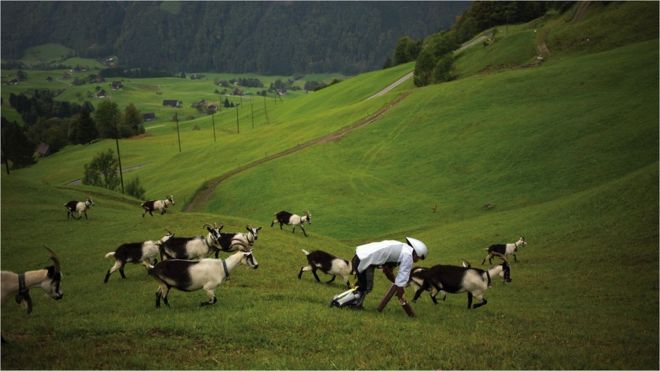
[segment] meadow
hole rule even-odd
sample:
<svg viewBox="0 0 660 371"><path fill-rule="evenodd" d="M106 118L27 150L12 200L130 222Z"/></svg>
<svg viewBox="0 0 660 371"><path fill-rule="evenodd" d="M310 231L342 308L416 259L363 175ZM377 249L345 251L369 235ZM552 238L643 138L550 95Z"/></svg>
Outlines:
<svg viewBox="0 0 660 371"><path fill-rule="evenodd" d="M173 194L177 203L166 215L141 218L140 200L108 190L70 183L82 176L82 168L97 152L114 147L114 140L69 147L31 167L2 174L2 268L23 271L47 265L46 244L60 255L64 272L64 300L54 301L33 289L34 311L30 315L10 301L2 309L2 368L9 369L658 369L658 173L658 39L617 35L610 45L579 53L568 47L537 66L522 68L535 41L532 28L549 37L548 46L573 37L585 29L552 17L527 25L517 25L500 32L490 52L479 42L456 58L456 81L415 89L410 81L379 98L367 99L414 68L413 63L356 76L313 93L292 97L256 111L253 129L249 106L181 123L182 152L178 152L176 132L170 122L153 123L145 136L120 141L125 182L137 175L151 199ZM366 299L364 312L329 308L331 297L344 290L340 283L316 283L309 272L296 279L306 260L301 250L321 249L350 260L357 244L386 239L421 238L430 248L429 258L417 265L458 264L464 259L479 267L489 243L514 242L522 234L529 242L512 265L512 283L496 280L486 294L488 305L467 311L465 294L452 295L435 306L426 293L413 305L418 317L410 318L393 302L380 314L375 309L389 285L383 274L377 273L374 291ZM204 234L203 223L224 223L224 231L243 231L248 224L263 227L253 251L260 269L238 268L217 291L218 304L201 308L204 292L171 292L170 308L155 309L156 284L140 265L127 266L125 280L115 273L105 285L102 278L113 262L102 257L121 243L159 238L168 229L183 237ZM283 209L298 213L311 210L313 224L306 226L309 237L270 226L273 213ZM613 12L642 17L639 3L594 9L582 22L607 28ZM373 116L379 109L385 112L374 121L333 140L328 140L258 164L259 159L287 151ZM87 220L67 220L63 203L90 195L95 203ZM220 182L206 203L190 212L183 211L211 181L242 166L246 169ZM208 88L180 79L169 88L196 96ZM121 102L149 99L126 89ZM154 85L154 80L136 81L134 85ZM236 129L236 111L240 120L240 134Z"/></svg>

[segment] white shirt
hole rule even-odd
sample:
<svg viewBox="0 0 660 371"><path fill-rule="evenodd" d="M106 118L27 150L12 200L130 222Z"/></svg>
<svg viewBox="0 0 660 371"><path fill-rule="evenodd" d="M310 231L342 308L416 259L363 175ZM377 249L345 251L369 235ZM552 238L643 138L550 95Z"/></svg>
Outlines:
<svg viewBox="0 0 660 371"><path fill-rule="evenodd" d="M408 284L409 277L413 264L413 248L407 244L394 240L384 240L386 241L376 242L358 246L356 249L356 254L360 260L360 264L357 268L357 272L361 273L368 267L372 265L379 266L388 263L400 263L398 273L395 279L395 284L400 287L404 287Z"/></svg>

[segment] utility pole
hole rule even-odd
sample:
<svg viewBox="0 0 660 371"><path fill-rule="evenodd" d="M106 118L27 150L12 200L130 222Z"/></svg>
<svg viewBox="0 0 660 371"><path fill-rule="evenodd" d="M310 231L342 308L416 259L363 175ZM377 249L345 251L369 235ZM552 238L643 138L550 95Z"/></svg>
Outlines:
<svg viewBox="0 0 660 371"><path fill-rule="evenodd" d="M10 173L8 161L10 160L6 157L4 150L2 150L2 157L4 160L6 167L6 171L9 176ZM4 143L3 146L4 148Z"/></svg>
<svg viewBox="0 0 660 371"><path fill-rule="evenodd" d="M251 115L252 127L254 130L254 111L253 102L253 98L251 95L250 99L251 105Z"/></svg>
<svg viewBox="0 0 660 371"><path fill-rule="evenodd" d="M174 118L176 122L176 124L178 140L179 153L181 153L181 146L180 135L179 124L178 117L178 113L175 113Z"/></svg>
<svg viewBox="0 0 660 371"><path fill-rule="evenodd" d="M269 120L267 110L266 97L265 93L263 97L264 99L264 106L265 114L267 122L267 124L269 124Z"/></svg>
<svg viewBox="0 0 660 371"><path fill-rule="evenodd" d="M236 118L237 130L237 134L240 134L240 126L239 121L238 104L236 107Z"/></svg>
<svg viewBox="0 0 660 371"><path fill-rule="evenodd" d="M212 124L213 130L214 144L216 141L216 133L215 129L214 118L215 112L213 112L212 115Z"/></svg>
<svg viewBox="0 0 660 371"><path fill-rule="evenodd" d="M119 135L119 131L117 127L117 121L115 124L115 136L118 161L121 186L122 193L124 193L124 189L123 172L121 162L120 151L118 139Z"/></svg>

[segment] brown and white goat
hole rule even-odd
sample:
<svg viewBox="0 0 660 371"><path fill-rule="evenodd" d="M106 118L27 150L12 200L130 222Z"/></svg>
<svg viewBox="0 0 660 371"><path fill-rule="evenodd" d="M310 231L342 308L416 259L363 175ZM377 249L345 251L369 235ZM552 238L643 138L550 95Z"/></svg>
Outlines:
<svg viewBox="0 0 660 371"><path fill-rule="evenodd" d="M293 225L293 229L292 232L295 233L296 226L300 226L300 228L307 238L307 234L303 226L306 222L311 225L311 213L305 212L303 216L300 216L296 214L293 214L287 211L281 211L273 215L276 218L271 221L271 228L275 223L279 223L281 230L284 225Z"/></svg>
<svg viewBox="0 0 660 371"><path fill-rule="evenodd" d="M125 243L119 246L114 252L110 252L105 255L105 259L112 257L116 260L114 264L107 272L104 279L104 283L107 283L111 274L118 270L120 273L122 278L126 278L124 271L125 263L130 263L137 264L141 263L147 268L151 268L159 256L160 246L175 235L171 232L167 231L167 234L157 241L150 240L142 242L130 243Z"/></svg>
<svg viewBox="0 0 660 371"><path fill-rule="evenodd" d="M437 304L436 295L442 291L446 293L458 293L467 292L468 302L467 301L468 309L477 308L488 303L483 296L486 290L492 286L492 277L497 276L502 276L505 282L511 282L509 263L503 258L503 263L494 266L488 270L484 270L472 267L464 262L463 266L440 265L436 265L430 268L417 267L412 270L409 283L417 287L415 294L413 298L413 303L417 300L423 291L429 291L433 302ZM472 306L473 297L477 298L478 302Z"/></svg>
<svg viewBox="0 0 660 371"><path fill-rule="evenodd" d="M518 240L514 243L500 244L493 244L487 248L488 254L483 260L481 264L483 265L488 258L490 264L492 264L492 258L496 256L503 255L506 259L511 255L513 255L515 261L517 262L517 258L516 253L520 247L526 246L527 244L524 237L520 236Z"/></svg>
<svg viewBox="0 0 660 371"><path fill-rule="evenodd" d="M94 204L91 198L89 196L86 201L70 201L65 204L64 205L67 210L67 219L71 218L76 219L81 219L84 214L86 221L88 218L86 211L91 208ZM76 218L75 214L79 215Z"/></svg>
<svg viewBox="0 0 660 371"><path fill-rule="evenodd" d="M141 206L144 210L142 217L144 217L147 212L152 216L154 211L158 211L162 215L166 213L169 205L175 205L173 195L169 195L163 200L148 200L142 203Z"/></svg>
<svg viewBox="0 0 660 371"><path fill-rule="evenodd" d="M309 265L301 267L297 278L300 279L304 271L311 271L317 282L321 282L316 272L318 270L319 270L328 275L332 275L332 278L325 283L330 283L334 281L337 275L341 275L347 287L350 288L349 278L353 270L351 262L337 257L324 251L318 250L312 251L311 253L303 249L301 249L306 256Z"/></svg>
<svg viewBox="0 0 660 371"><path fill-rule="evenodd" d="M219 249L215 246L211 249L215 254L215 258L219 258L219 252L222 251L226 252L247 251L251 250L255 242L258 238L258 234L262 227L253 227L247 224L246 228L247 232L241 232L237 233L229 232L228 233L220 232L220 238L218 239Z"/></svg>
<svg viewBox="0 0 660 371"><path fill-rule="evenodd" d="M159 284L156 294L156 307L160 308L161 299L169 308L168 295L171 288L188 292L203 289L208 293L208 301L202 302L202 306L216 303L215 289L229 278L230 273L240 264L244 264L253 269L258 268L258 263L252 254L252 250L236 252L225 260L208 258L199 260L191 260L173 259L162 261L148 270L149 275L153 277Z"/></svg>

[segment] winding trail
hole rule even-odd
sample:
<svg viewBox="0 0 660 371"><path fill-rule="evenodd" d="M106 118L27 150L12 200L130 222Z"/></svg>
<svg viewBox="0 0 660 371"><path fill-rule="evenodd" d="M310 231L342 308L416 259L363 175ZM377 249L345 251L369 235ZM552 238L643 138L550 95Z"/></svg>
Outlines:
<svg viewBox="0 0 660 371"><path fill-rule="evenodd" d="M265 163L274 160L293 154L315 145L331 142L339 140L351 132L366 126L374 122L411 94L408 92L399 95L374 113L336 131L279 152L240 166L208 181L199 188L193 196L191 201L184 207L183 211L189 212L202 211L213 193L220 184L222 182L231 177ZM382 90L390 89L388 91L405 80L400 80Z"/></svg>

